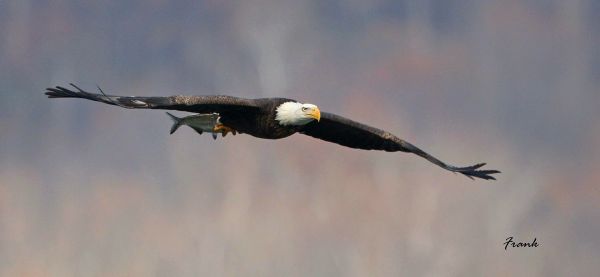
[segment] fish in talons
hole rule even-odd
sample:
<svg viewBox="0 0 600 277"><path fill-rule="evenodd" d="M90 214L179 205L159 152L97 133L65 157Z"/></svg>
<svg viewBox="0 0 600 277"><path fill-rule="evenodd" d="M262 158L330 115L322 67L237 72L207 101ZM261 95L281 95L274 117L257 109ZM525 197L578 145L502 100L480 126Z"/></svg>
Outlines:
<svg viewBox="0 0 600 277"><path fill-rule="evenodd" d="M219 114L215 113L209 114L197 114L184 117L181 118L173 115L167 111L167 114L173 122L173 124L170 130L170 134L173 134L180 126L184 125L188 126L194 130L200 135L206 132L212 133L213 140L214 138L215 140L220 132L224 138L230 132L234 135L238 134L235 130L224 125L219 122Z"/></svg>

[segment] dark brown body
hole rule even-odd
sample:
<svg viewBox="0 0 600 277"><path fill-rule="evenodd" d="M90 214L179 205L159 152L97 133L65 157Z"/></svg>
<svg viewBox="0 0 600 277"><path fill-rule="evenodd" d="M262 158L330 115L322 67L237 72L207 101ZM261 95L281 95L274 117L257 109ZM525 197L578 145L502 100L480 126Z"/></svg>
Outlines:
<svg viewBox="0 0 600 277"><path fill-rule="evenodd" d="M287 137L295 133L299 130L299 127L293 126L283 126L275 119L277 107L283 103L292 101L296 102L295 100L283 98L270 98L266 99L257 99L253 100L262 108L252 112L250 114L246 111L225 111L220 113L221 116L220 121L225 125L239 132L251 135L255 137L266 139L278 139Z"/></svg>

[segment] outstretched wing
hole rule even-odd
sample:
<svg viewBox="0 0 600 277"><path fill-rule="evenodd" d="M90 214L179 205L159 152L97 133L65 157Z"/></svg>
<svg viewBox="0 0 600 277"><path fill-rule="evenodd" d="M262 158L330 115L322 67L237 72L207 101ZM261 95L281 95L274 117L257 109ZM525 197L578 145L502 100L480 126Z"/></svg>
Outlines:
<svg viewBox="0 0 600 277"><path fill-rule="evenodd" d="M353 148L369 150L381 150L390 152L394 152L398 151L414 153L447 170L460 173L472 179L474 177L491 180L496 180L491 174L500 173L498 170L477 170L486 164L482 163L467 167L457 167L449 165L432 156L415 146L401 139L390 133L334 114L322 112L320 121L307 124L301 131L301 133L320 139Z"/></svg>
<svg viewBox="0 0 600 277"><path fill-rule="evenodd" d="M47 88L45 93L50 98L82 98L127 108L156 109L175 110L198 113L215 113L234 111L257 111L259 107L254 100L222 95L204 96L179 96L157 97L144 97L107 95L99 88L101 94L96 94L87 92L72 84L76 91L59 86L52 88Z"/></svg>

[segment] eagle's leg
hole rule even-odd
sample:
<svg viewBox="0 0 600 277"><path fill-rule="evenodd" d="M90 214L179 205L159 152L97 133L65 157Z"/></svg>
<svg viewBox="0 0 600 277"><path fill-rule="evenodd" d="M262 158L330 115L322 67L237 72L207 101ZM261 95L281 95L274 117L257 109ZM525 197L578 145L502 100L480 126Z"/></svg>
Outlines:
<svg viewBox="0 0 600 277"><path fill-rule="evenodd" d="M234 129L224 125L221 123L217 123L213 128L213 133L221 133L224 138L230 131L233 135L235 135L238 133Z"/></svg>

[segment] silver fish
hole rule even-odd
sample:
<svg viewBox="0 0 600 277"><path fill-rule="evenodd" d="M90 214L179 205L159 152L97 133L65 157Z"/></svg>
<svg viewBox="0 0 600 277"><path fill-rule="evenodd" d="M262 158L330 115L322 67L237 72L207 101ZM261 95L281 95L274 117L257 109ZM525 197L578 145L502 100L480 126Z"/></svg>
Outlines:
<svg viewBox="0 0 600 277"><path fill-rule="evenodd" d="M185 125L190 127L200 134L204 132L211 132L213 136L216 140L217 133L222 133L224 137L227 133L219 132L214 132L214 129L217 124L220 124L219 119L219 114L215 113L209 114L200 114L192 115L180 118L173 115L168 112L167 111L167 115L173 120L173 124L170 130L170 134L173 134L180 126Z"/></svg>

